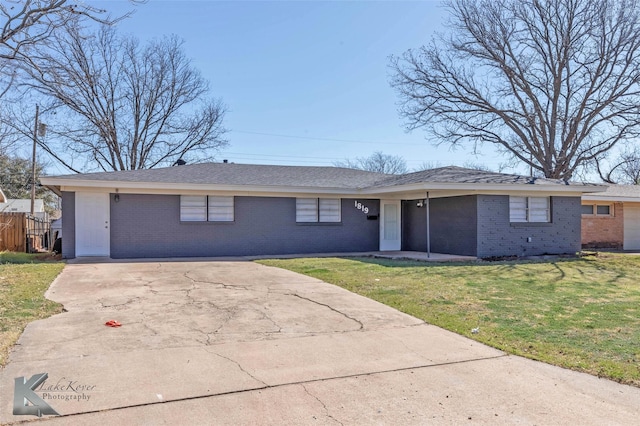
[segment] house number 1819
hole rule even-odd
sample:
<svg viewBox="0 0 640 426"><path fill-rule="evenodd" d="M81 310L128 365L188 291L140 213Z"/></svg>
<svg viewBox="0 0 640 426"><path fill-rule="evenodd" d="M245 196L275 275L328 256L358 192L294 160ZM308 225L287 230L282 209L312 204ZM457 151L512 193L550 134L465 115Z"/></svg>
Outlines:
<svg viewBox="0 0 640 426"><path fill-rule="evenodd" d="M356 200L355 203L355 207L360 210L364 212L362 213L368 214L369 210L369 208L365 206L361 203Z"/></svg>

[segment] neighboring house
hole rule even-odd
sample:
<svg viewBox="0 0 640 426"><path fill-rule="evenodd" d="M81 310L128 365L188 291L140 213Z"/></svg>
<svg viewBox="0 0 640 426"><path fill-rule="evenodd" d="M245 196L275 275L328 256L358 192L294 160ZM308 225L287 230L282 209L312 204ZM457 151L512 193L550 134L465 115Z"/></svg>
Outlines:
<svg viewBox="0 0 640 426"><path fill-rule="evenodd" d="M31 199L5 199L5 201L0 203L0 213L31 213ZM47 220L48 216L45 210L44 205L44 201L41 199L35 199L34 204L34 216Z"/></svg>
<svg viewBox="0 0 640 426"><path fill-rule="evenodd" d="M573 253L581 249L580 228L581 194L605 190L603 186L502 174L454 167L447 167L402 175L391 175L334 167L279 166L207 163L146 170L93 173L41 178L42 183L61 196L64 215L62 249L63 257L90 256L109 256L114 258L205 256L276 255L282 254L411 250L428 251L482 257Z"/></svg>
<svg viewBox="0 0 640 426"><path fill-rule="evenodd" d="M640 250L640 186L628 185L609 185L604 192L582 195L582 244L584 248L611 248L629 250Z"/></svg>

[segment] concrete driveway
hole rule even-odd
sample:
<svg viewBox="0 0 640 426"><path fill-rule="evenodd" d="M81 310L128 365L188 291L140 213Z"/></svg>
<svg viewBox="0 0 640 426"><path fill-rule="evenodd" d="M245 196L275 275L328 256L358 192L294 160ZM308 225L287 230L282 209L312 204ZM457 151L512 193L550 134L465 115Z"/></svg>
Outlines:
<svg viewBox="0 0 640 426"><path fill-rule="evenodd" d="M46 383L35 392L61 415L44 417L51 424L456 424L460 423L557 424L636 424L640 415L640 389L512 356L425 323L380 304L318 280L287 271L242 261L117 262L68 264L48 292L48 297L63 304L68 312L29 325L11 355L9 364L0 374L0 424L38 419L29 415L13 416L14 379L48 372ZM103 325L108 319L121 322L123 327L111 328Z"/></svg>

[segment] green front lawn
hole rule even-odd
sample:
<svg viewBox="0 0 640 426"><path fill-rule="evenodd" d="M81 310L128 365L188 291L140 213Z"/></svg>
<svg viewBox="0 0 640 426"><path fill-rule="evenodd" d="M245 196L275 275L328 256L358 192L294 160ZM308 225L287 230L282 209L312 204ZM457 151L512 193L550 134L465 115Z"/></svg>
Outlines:
<svg viewBox="0 0 640 426"><path fill-rule="evenodd" d="M43 259L43 255L31 255L22 253L0 252L0 368L7 364L9 351L21 334L28 323L35 320L45 318L62 311L62 305L55 303L44 298L44 294L54 279L63 269L65 263Z"/></svg>
<svg viewBox="0 0 640 426"><path fill-rule="evenodd" d="M634 385L640 386L640 256L602 254L574 259L562 259L551 261L522 261L487 263L443 264L363 258L326 258L279 260L265 260L258 263L284 268L315 277L381 302L433 324L474 339L510 353ZM477 326L479 331L476 335L471 332Z"/></svg>

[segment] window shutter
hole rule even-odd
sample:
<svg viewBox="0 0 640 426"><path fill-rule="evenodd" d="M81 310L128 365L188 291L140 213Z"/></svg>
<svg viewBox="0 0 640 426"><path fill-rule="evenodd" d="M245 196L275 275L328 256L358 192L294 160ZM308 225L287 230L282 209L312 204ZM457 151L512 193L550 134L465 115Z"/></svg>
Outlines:
<svg viewBox="0 0 640 426"><path fill-rule="evenodd" d="M341 206L340 199L319 199L319 222L341 222Z"/></svg>
<svg viewBox="0 0 640 426"><path fill-rule="evenodd" d="M318 198L296 198L296 222L318 222Z"/></svg>
<svg viewBox="0 0 640 426"><path fill-rule="evenodd" d="M208 198L208 221L234 221L234 197L210 196Z"/></svg>
<svg viewBox="0 0 640 426"><path fill-rule="evenodd" d="M207 221L206 212L206 196L180 196L180 221Z"/></svg>

